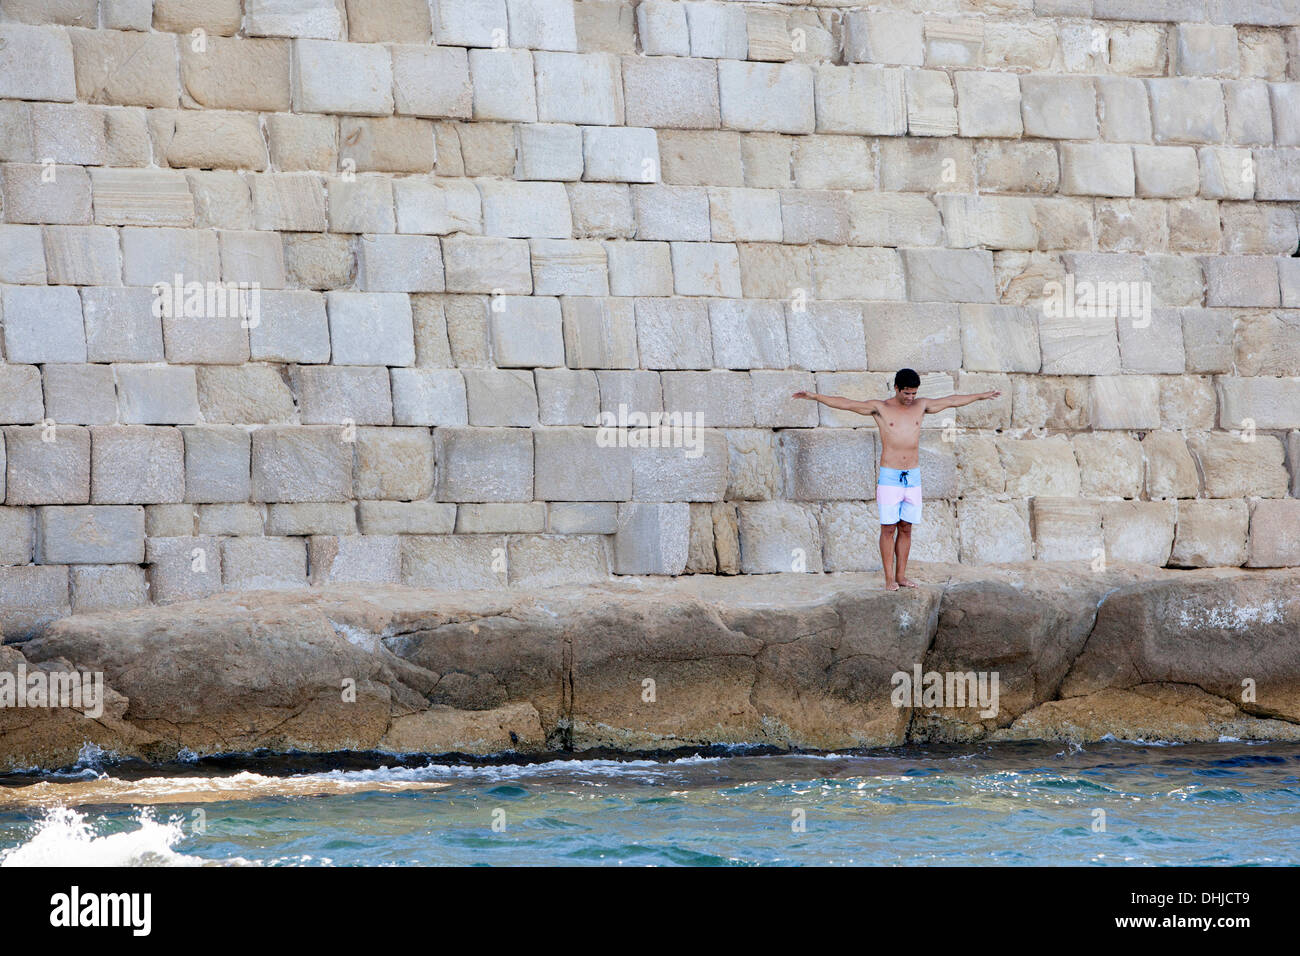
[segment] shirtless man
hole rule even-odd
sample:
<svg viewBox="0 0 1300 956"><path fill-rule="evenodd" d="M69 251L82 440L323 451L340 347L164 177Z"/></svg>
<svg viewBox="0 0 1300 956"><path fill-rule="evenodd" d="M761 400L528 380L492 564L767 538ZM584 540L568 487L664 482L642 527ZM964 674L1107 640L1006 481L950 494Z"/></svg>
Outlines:
<svg viewBox="0 0 1300 956"><path fill-rule="evenodd" d="M976 394L955 394L940 398L917 398L920 376L913 369L902 369L895 376L895 395L889 399L861 401L800 391L792 396L798 399L809 399L834 408L872 416L876 418L882 446L877 491L881 530L879 542L887 590L917 586L905 574L911 543L912 524L920 520L922 505L921 477L919 473L919 443L922 416L1000 396L999 390Z"/></svg>

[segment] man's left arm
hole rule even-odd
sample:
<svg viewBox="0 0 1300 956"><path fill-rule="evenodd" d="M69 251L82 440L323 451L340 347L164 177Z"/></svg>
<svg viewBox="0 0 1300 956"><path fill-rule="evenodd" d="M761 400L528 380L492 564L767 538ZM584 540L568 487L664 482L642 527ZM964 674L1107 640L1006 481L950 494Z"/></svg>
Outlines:
<svg viewBox="0 0 1300 956"><path fill-rule="evenodd" d="M925 403L924 414L930 414L949 409L964 406L977 401L996 398L1002 395L1000 391L995 390L976 394L955 394L939 398L928 398L923 400Z"/></svg>

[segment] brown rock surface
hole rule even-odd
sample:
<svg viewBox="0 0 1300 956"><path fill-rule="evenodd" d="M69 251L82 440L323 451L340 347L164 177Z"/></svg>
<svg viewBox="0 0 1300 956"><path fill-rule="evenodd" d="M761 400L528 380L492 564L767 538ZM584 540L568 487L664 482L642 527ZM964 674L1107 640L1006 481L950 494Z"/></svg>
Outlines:
<svg viewBox="0 0 1300 956"><path fill-rule="evenodd" d="M885 592L876 574L788 574L740 577L647 578L547 589L441 592L394 586L344 587L222 595L196 602L64 618L24 644L0 647L0 671L38 667L102 671L107 689L104 713L94 720L68 710L0 708L0 766L66 766L86 743L143 759L169 759L184 747L202 754L255 750L523 753L603 748L637 752L732 742L829 750L938 740L1129 737L1208 741L1223 736L1292 739L1300 730L1300 571L1172 571L1119 563L1097 571L1086 563L1000 566L917 565L918 589ZM986 718L975 707L894 705L892 675L918 667L934 673L998 673L999 711ZM1254 700L1242 698L1246 679L1254 681Z"/></svg>

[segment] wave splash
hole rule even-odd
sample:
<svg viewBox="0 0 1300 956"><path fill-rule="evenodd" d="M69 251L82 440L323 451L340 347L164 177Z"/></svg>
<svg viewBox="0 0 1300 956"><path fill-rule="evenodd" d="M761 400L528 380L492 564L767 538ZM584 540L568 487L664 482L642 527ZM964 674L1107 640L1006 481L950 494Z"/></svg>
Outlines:
<svg viewBox="0 0 1300 956"><path fill-rule="evenodd" d="M147 807L137 817L138 829L103 835L97 834L86 816L71 808L55 807L46 811L29 840L11 849L0 851L0 867L73 866L82 867L192 866L203 865L208 861L176 852L174 848L185 836L180 817L174 817L164 822L158 821Z"/></svg>

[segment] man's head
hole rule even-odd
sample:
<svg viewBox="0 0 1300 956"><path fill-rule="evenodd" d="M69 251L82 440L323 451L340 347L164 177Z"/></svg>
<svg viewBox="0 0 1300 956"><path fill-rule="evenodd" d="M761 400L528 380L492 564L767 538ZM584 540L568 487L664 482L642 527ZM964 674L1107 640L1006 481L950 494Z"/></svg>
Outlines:
<svg viewBox="0 0 1300 956"><path fill-rule="evenodd" d="M895 389L901 404L908 405L915 401L920 384L920 378L917 372L909 368L904 368L897 372L894 381Z"/></svg>

